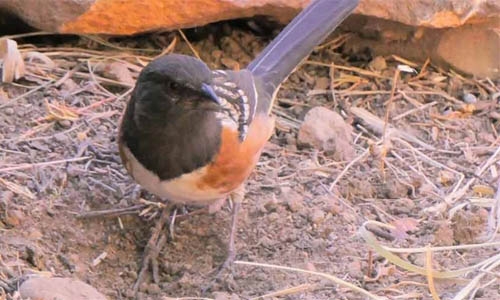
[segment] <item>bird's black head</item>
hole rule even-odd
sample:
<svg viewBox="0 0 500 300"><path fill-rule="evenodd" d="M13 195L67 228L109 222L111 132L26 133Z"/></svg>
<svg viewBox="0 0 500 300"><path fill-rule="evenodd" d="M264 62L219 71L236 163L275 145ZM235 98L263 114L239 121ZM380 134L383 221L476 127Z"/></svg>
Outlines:
<svg viewBox="0 0 500 300"><path fill-rule="evenodd" d="M190 56L175 54L171 54L155 59L144 68L138 78L133 95L135 108L135 113L147 118L157 118L164 119L170 114L178 114L185 110L190 110L203 108L214 111L218 109L219 99L211 87L212 79L211 71L205 63L200 60Z"/></svg>

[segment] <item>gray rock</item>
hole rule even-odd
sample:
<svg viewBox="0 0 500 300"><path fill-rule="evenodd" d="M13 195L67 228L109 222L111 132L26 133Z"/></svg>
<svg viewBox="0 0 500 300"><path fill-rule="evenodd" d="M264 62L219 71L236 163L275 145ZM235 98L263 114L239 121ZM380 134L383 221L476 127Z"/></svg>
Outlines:
<svg viewBox="0 0 500 300"><path fill-rule="evenodd" d="M306 114L305 119L299 130L298 137L298 141L299 146L306 146L313 147L319 150L327 152L327 154L332 154L335 160L350 160L354 158L355 152L352 143L352 134L353 128L343 120L343 119L339 114L324 107L315 107Z"/></svg>
<svg viewBox="0 0 500 300"><path fill-rule="evenodd" d="M91 286L77 279L69 278L52 278L38 277L29 279L21 285L19 291L22 298L25 299L29 298L35 300L107 300L107 298Z"/></svg>

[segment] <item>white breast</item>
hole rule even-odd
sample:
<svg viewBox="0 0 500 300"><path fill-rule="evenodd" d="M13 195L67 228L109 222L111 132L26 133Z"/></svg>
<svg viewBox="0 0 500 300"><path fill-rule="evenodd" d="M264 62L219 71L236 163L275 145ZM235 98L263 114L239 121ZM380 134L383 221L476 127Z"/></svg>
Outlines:
<svg viewBox="0 0 500 300"><path fill-rule="evenodd" d="M148 170L139 162L128 148L124 146L122 150L127 158L127 169L136 182L140 184L144 188L164 200L168 200L177 203L199 205L209 205L227 196L227 195L217 190L207 188L201 189L196 185L206 173L207 167L202 167L192 172L167 181L161 181L157 175Z"/></svg>

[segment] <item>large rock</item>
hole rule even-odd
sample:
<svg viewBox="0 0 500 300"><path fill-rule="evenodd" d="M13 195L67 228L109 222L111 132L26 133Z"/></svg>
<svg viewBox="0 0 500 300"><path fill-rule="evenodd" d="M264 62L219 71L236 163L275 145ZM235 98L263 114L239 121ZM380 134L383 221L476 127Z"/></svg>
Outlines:
<svg viewBox="0 0 500 300"><path fill-rule="evenodd" d="M500 41L498 29L500 25L500 0L360 0L355 16L350 18L358 20L361 15L372 25L360 28L361 32L372 31L381 39L364 42L379 55L396 54L419 61L424 61L428 57L444 66L451 66L460 71L482 77L500 78ZM217 21L261 15L271 16L285 23L311 0L192 0L188 1L168 0L31 0L0 0L0 11L5 10L14 14L36 28L50 32L125 35L162 29L167 30L205 25ZM383 26L391 22L396 29L402 24L411 29L405 32L384 31ZM406 39L388 47L387 38ZM421 35L427 30L435 30L431 34Z"/></svg>
<svg viewBox="0 0 500 300"><path fill-rule="evenodd" d="M71 33L84 33L131 34L160 29L173 29L198 26L217 21L259 15L269 15L285 22L306 5L310 0L192 0L188 1L166 0L43 0L0 0L0 7L14 13L31 25L41 30ZM390 20L414 26L423 26L437 28L454 27L469 23L491 23L498 22L500 13L500 0L444 0L440 1L428 0L361 0L355 13Z"/></svg>
<svg viewBox="0 0 500 300"><path fill-rule="evenodd" d="M20 294L23 299L40 300L106 300L107 298L96 290L96 289L81 281L70 278L52 278L38 277L29 279L22 284L19 290Z"/></svg>

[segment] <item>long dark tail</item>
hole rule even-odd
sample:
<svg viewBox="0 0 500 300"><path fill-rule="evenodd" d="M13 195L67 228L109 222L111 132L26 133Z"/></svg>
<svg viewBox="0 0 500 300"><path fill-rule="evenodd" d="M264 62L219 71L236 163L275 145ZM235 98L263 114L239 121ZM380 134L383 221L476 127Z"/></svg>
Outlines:
<svg viewBox="0 0 500 300"><path fill-rule="evenodd" d="M246 68L255 76L261 78L267 93L268 91L271 95L303 59L308 56L315 46L322 42L357 6L359 0L312 0L312 2L289 23L283 30Z"/></svg>

